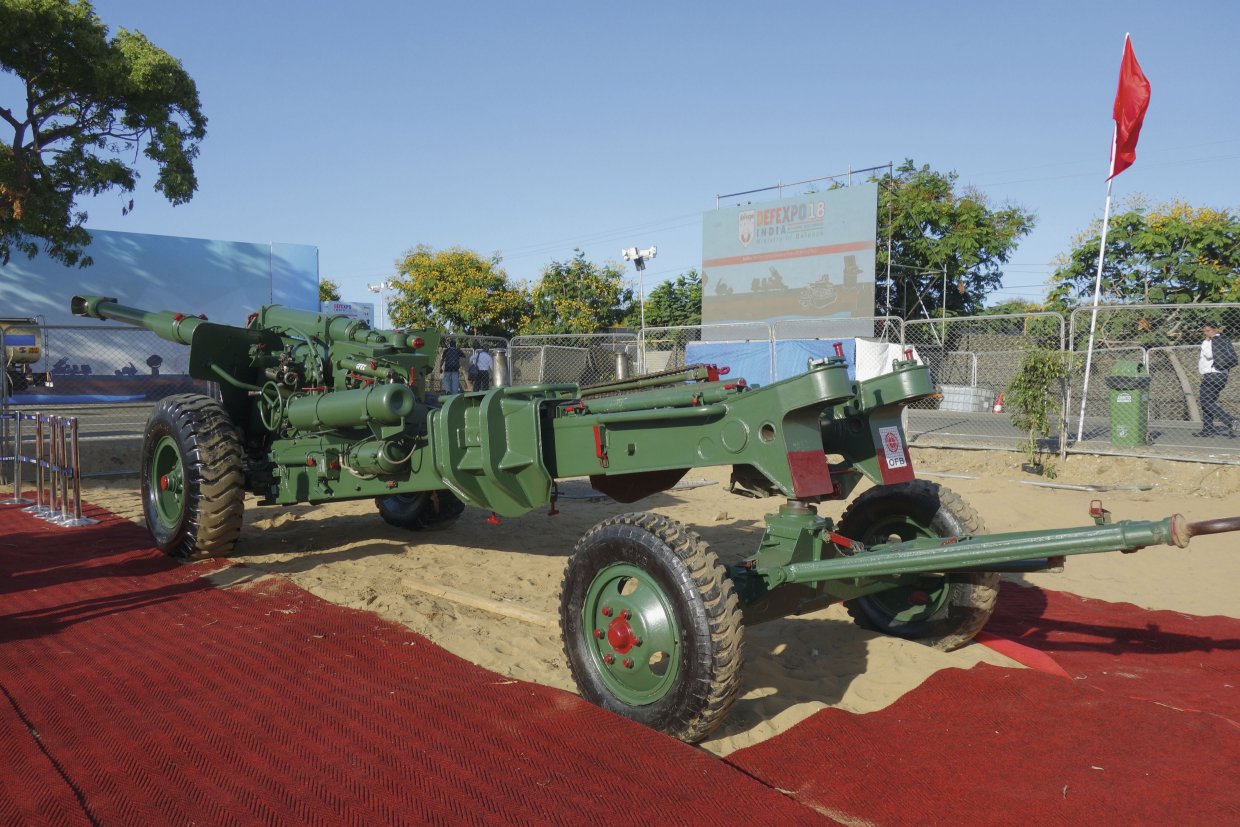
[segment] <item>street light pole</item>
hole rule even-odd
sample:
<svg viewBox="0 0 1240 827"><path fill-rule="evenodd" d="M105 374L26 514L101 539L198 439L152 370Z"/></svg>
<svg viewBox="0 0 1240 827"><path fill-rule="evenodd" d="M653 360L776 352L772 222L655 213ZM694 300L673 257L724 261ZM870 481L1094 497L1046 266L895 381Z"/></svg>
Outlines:
<svg viewBox="0 0 1240 827"><path fill-rule="evenodd" d="M653 245L644 251L636 248L629 248L622 250L622 255L625 261L632 261L639 274L639 292L640 320L641 328L644 332L646 327L644 309L644 270L646 261L655 257L658 249Z"/></svg>
<svg viewBox="0 0 1240 827"><path fill-rule="evenodd" d="M386 279L377 284L367 284L367 288L373 293L379 294L380 298L380 312L377 320L381 323L377 326L381 329L386 329L387 325L383 324L387 309L386 305L385 292L393 287L391 279Z"/></svg>

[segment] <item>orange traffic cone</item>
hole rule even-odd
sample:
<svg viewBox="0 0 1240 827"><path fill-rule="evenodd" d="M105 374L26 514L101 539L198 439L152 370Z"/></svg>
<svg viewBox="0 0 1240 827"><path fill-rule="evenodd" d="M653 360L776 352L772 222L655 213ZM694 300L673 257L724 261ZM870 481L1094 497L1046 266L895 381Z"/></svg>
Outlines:
<svg viewBox="0 0 1240 827"><path fill-rule="evenodd" d="M993 409L993 413L1003 413L1003 395L1004 394L1000 393L997 398L994 404Z"/></svg>

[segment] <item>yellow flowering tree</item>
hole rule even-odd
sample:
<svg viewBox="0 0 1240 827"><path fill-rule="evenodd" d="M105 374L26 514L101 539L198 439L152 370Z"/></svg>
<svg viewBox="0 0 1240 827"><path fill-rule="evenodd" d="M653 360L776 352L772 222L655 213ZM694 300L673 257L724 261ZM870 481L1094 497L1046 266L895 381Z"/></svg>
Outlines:
<svg viewBox="0 0 1240 827"><path fill-rule="evenodd" d="M395 294L388 307L394 326L433 327L460 334L508 336L521 327L528 315L527 298L523 286L511 284L497 253L486 259L475 252L456 247L435 252L429 245L419 245L396 262L397 276L391 281Z"/></svg>
<svg viewBox="0 0 1240 827"><path fill-rule="evenodd" d="M1147 208L1140 197L1126 204L1124 211L1110 218L1102 279L1103 302L1126 302L1184 304L1240 301L1240 216L1229 211L1193 206L1179 200ZM1050 302L1067 307L1091 303L1099 256L1101 220L1079 237L1072 252L1060 261L1051 281Z"/></svg>
<svg viewBox="0 0 1240 827"><path fill-rule="evenodd" d="M623 272L613 264L599 265L586 260L583 252L579 248L570 261L553 261L543 269L540 279L530 292L530 315L523 328L525 333L594 333L622 323L633 302L633 289L625 284Z"/></svg>

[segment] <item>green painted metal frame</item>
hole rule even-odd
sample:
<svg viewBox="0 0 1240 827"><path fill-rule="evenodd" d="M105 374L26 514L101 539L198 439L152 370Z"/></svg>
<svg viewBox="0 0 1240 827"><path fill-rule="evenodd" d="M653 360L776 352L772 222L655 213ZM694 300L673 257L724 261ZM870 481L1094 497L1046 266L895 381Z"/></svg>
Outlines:
<svg viewBox="0 0 1240 827"><path fill-rule="evenodd" d="M1188 542L1179 519L947 540L927 537L866 548L834 534L831 523L818 517L812 503L846 497L863 476L883 485L914 479L899 415L906 405L935 394L927 368L910 361L894 362L892 371L870 380L851 381L842 357L812 362L805 373L754 389L705 365L586 389L570 384L506 387L441 397L437 407L427 402L425 381L441 338L437 331L378 331L347 317L265 306L242 329L216 324L187 314L143 311L100 296L73 298L73 313L140 325L171 341L190 345L190 375L219 382L226 410L243 433L249 461L248 485L270 503L320 502L449 489L465 502L510 517L553 504L556 479L585 476L620 500L665 490L689 469L723 465L739 468L766 493L781 495L790 502L766 518L766 530L754 556L731 572L749 618L760 619L890 589L929 572L1004 566L1036 568L1065 555Z"/></svg>

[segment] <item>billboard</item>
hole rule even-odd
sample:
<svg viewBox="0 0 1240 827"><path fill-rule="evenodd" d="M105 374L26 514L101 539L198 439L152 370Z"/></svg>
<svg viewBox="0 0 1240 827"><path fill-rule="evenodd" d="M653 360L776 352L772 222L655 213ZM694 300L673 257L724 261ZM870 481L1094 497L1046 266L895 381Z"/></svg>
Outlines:
<svg viewBox="0 0 1240 827"><path fill-rule="evenodd" d="M703 215L702 323L711 324L826 318L869 317L874 315L874 278L878 187L873 182L833 190L797 196L770 202L716 209ZM869 336L870 324L858 326Z"/></svg>
<svg viewBox="0 0 1240 827"><path fill-rule="evenodd" d="M331 315L343 315L353 319L363 320L369 327L374 328L374 302L349 302L329 301L321 303L321 312Z"/></svg>
<svg viewBox="0 0 1240 827"><path fill-rule="evenodd" d="M189 348L165 341L149 331L114 321L101 321L71 315L70 298L74 295L103 295L116 298L121 304L147 310L202 315L214 322L244 327L248 314L271 303L309 310L318 309L318 249L308 245L237 242L95 230L87 251L95 263L86 268L69 268L41 254L32 259L17 255L0 267L0 312L38 318L45 335L40 361L30 368L47 381L11 398L21 404L61 404L149 399L186 390Z"/></svg>

